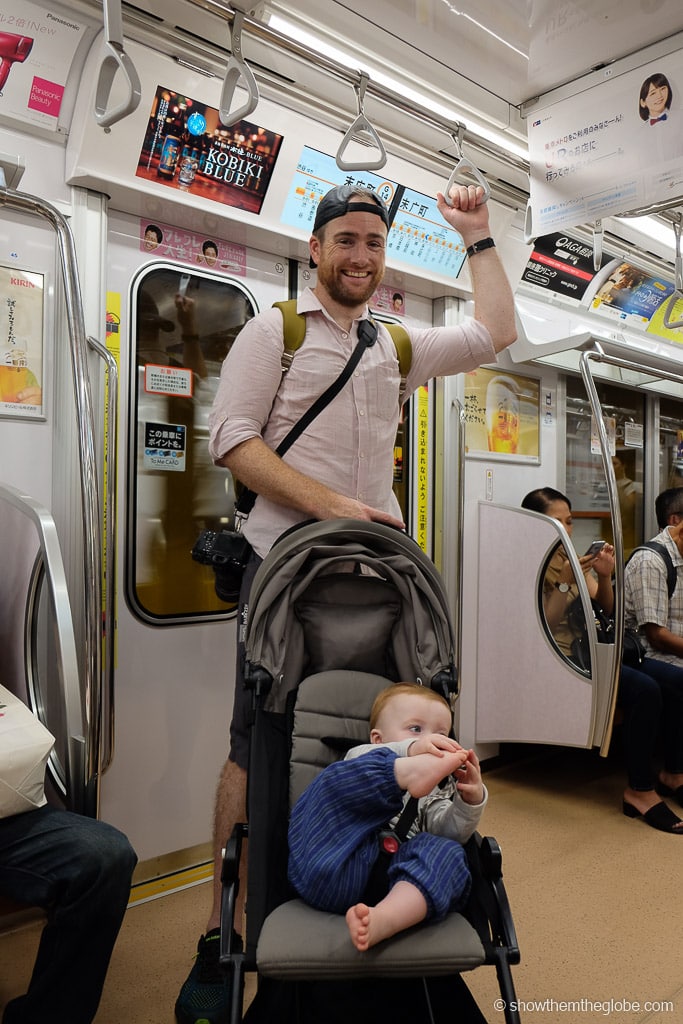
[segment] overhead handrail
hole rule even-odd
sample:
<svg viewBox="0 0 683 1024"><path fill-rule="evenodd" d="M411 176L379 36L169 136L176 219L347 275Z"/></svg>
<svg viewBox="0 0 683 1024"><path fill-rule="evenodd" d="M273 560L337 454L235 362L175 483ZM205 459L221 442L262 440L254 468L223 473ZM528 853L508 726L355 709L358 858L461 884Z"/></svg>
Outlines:
<svg viewBox="0 0 683 1024"><path fill-rule="evenodd" d="M364 98L370 76L362 70L359 74L359 82L354 85L358 107L358 115L345 134L336 155L336 161L338 168L345 171L364 170L379 170L386 164L387 156L384 146L376 131L367 118L364 112ZM344 154L351 143L355 141L366 145L369 139L380 153L374 161L351 162L344 159Z"/></svg>
<svg viewBox="0 0 683 1024"><path fill-rule="evenodd" d="M683 257L681 253L681 228L682 216L679 211L678 218L672 221L675 238L675 289L667 301L663 311L663 326L668 329L674 329L683 327L683 318L676 320L672 319L675 306L679 300L683 299Z"/></svg>
<svg viewBox="0 0 683 1024"><path fill-rule="evenodd" d="M83 698L88 724L84 754L84 813L96 817L99 802L102 714L102 589L101 522L92 397L87 362L87 347L82 300L78 278L75 244L67 221L55 207L36 196L18 192L0 186L0 204L8 209L41 216L49 222L56 233L63 280L73 379L81 491L83 554L84 617ZM115 534L115 522L109 522L108 527ZM108 587L107 595L113 601L112 587Z"/></svg>
<svg viewBox="0 0 683 1024"><path fill-rule="evenodd" d="M597 219L593 226L593 267L596 272L600 269L602 261L603 252L604 229L601 219Z"/></svg>
<svg viewBox="0 0 683 1024"><path fill-rule="evenodd" d="M102 62L96 87L95 108L95 121L108 133L113 125L135 111L141 99L141 83L134 65L124 48L121 0L103 0L104 17L105 45L108 51ZM107 109L114 79L119 68L124 73L127 91L126 97L122 103L112 109Z"/></svg>
<svg viewBox="0 0 683 1024"><path fill-rule="evenodd" d="M255 77L243 57L242 46L242 35L246 14L244 10L234 10L233 19L229 27L231 55L229 59L223 84L219 107L219 119L224 126L231 127L252 113L259 101L259 92ZM236 110L231 111L236 86L241 79L248 94L246 102Z"/></svg>
<svg viewBox="0 0 683 1024"><path fill-rule="evenodd" d="M455 147L458 160L451 174L444 191L446 202L451 206L450 189L457 184L470 184L461 180L463 175L468 172L475 180L476 184L482 187L484 191L483 202L487 202L491 193L490 187L485 177L472 161L464 155L462 145L465 128L463 124L458 124L455 131L450 132Z"/></svg>

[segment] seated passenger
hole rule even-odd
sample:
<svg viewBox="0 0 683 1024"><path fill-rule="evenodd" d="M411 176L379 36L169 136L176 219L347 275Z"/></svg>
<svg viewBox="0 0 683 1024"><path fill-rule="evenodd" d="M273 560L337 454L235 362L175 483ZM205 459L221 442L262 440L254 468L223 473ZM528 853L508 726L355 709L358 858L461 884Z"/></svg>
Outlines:
<svg viewBox="0 0 683 1024"><path fill-rule="evenodd" d="M289 880L303 900L317 909L345 915L351 939L359 952L425 920L441 921L449 911L463 908L471 887L471 876L462 844L474 833L487 799L477 757L450 737L452 711L444 698L431 689L413 684L395 684L382 691L374 702L370 719L370 743L352 748L344 760L329 765L310 783L293 808L289 830ZM411 795L419 800L406 839L390 858L383 898L376 902L366 892L380 854L379 832L396 823Z"/></svg>
<svg viewBox="0 0 683 1024"><path fill-rule="evenodd" d="M641 817L650 827L674 834L683 834L683 821L659 798L657 790L665 783L678 788L679 803L683 797L683 774L678 774L683 764L683 670L645 656L638 667L622 664L619 681L618 702L624 713L623 732L623 747L628 783L623 796L623 814L633 818ZM565 552L560 548L550 562L544 586L544 606L549 625L560 650L572 660L571 644L574 633L568 622L568 609L578 594L573 572ZM595 557L583 556L579 559L591 598L597 600L605 612L611 615L614 598L611 581L614 559L613 548L606 544ZM572 527L571 502L560 492L546 486L530 492L522 501L522 507L558 519L571 537ZM655 750L661 726L664 730L664 771L657 777L655 767Z"/></svg>
<svg viewBox="0 0 683 1024"><path fill-rule="evenodd" d="M27 992L6 1004L1 1024L91 1024L95 1017L113 949L129 899L132 874L138 858L125 836L109 824L46 805L0 819L0 894L14 901L45 909L47 918Z"/></svg>

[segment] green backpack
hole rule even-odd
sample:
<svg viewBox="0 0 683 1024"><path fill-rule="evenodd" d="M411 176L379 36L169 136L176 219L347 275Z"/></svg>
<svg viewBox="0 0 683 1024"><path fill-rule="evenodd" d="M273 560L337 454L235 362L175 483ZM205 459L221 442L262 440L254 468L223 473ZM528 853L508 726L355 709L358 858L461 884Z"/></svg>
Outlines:
<svg viewBox="0 0 683 1024"><path fill-rule="evenodd" d="M283 373L287 372L296 352L303 342L306 330L306 319L304 315L296 312L297 301L293 299L276 302L272 305L281 310L284 323L284 350L282 358ZM401 324L385 323L395 345L401 378L399 393L399 404L402 404L406 388L407 376L410 370L412 359L412 350L410 338L405 328Z"/></svg>

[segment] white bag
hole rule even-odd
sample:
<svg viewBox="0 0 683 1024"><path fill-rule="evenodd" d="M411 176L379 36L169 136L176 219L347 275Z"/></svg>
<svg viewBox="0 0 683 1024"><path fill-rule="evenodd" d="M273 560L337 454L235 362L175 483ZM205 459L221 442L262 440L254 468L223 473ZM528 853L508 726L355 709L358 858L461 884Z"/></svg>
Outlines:
<svg viewBox="0 0 683 1024"><path fill-rule="evenodd" d="M54 744L54 738L23 702L0 684L0 819L37 808L46 803L44 791L45 768L48 756Z"/></svg>

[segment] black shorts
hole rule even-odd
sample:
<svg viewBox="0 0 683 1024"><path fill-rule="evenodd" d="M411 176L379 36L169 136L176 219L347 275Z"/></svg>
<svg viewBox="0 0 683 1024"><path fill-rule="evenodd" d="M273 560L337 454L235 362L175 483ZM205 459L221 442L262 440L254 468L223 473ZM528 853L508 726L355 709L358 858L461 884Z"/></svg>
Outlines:
<svg viewBox="0 0 683 1024"><path fill-rule="evenodd" d="M245 689L244 680L246 654L244 640L247 620L249 595L256 572L262 562L262 558L252 551L251 555L244 572L239 597L237 623L237 646L233 713L230 729L230 759L246 772L248 765L248 724L251 701L251 694Z"/></svg>

